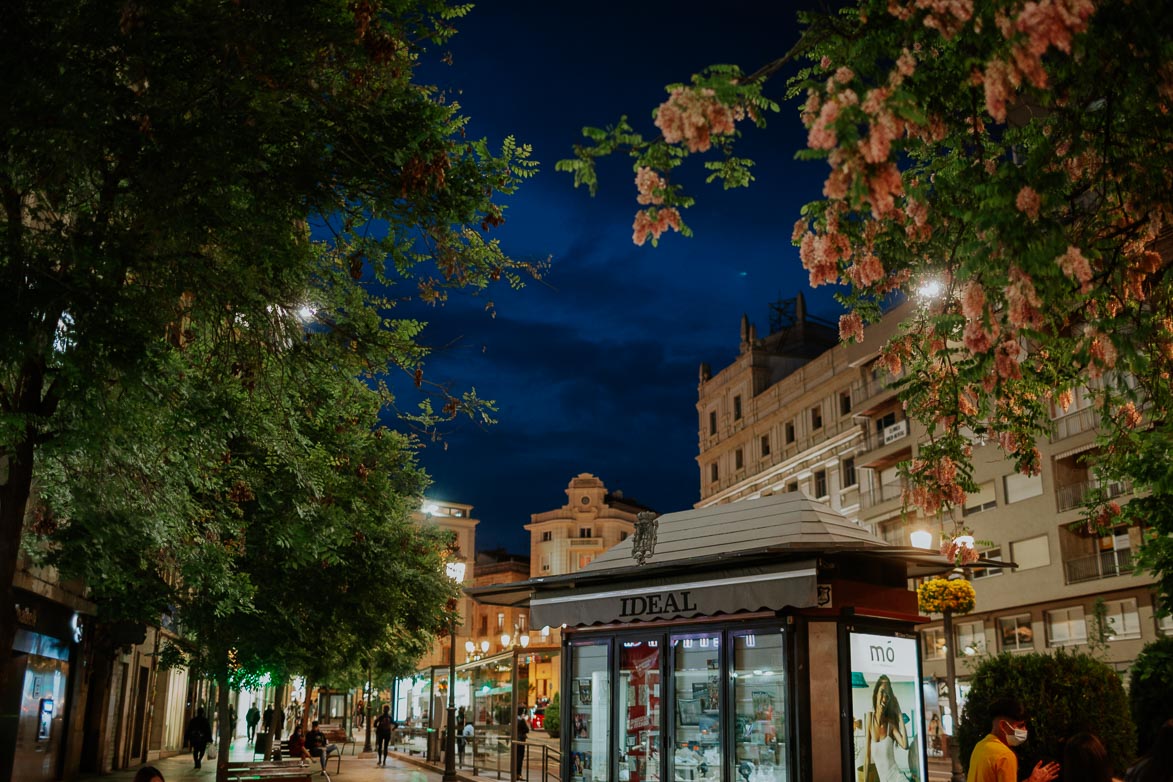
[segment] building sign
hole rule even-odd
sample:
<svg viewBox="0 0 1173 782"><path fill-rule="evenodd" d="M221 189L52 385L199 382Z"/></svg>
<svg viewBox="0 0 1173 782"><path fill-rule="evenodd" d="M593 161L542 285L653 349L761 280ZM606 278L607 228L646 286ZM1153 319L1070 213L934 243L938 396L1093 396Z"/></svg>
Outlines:
<svg viewBox="0 0 1173 782"><path fill-rule="evenodd" d="M530 605L533 626L551 625L586 626L599 623L665 620L763 610L777 610L789 606L801 608L817 605L816 570L810 561L766 568L744 568L722 571L706 578L702 577L635 581L624 588L593 591L578 589L532 598Z"/></svg>
<svg viewBox="0 0 1173 782"><path fill-rule="evenodd" d="M903 438L908 435L908 424L907 420L902 420L886 427L883 432L883 444L886 445Z"/></svg>
<svg viewBox="0 0 1173 782"><path fill-rule="evenodd" d="M854 763L859 779L886 782L924 782L923 696L916 639L853 632L849 635L851 678L852 730L854 741Z"/></svg>

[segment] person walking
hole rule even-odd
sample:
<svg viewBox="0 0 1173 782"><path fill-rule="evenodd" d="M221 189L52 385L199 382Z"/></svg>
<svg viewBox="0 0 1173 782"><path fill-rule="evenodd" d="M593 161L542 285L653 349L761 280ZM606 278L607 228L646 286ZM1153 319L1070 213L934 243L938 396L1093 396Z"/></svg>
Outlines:
<svg viewBox="0 0 1173 782"><path fill-rule="evenodd" d="M459 735L458 740L458 758L460 767L464 767L464 761L466 745L473 743L474 735L474 727L472 722L466 722ZM472 750L474 755L474 767L475 765L475 745Z"/></svg>
<svg viewBox="0 0 1173 782"><path fill-rule="evenodd" d="M211 725L205 714L204 708L202 706L197 709L197 713L189 722L185 735L192 749L195 769L200 769L205 750L212 737Z"/></svg>
<svg viewBox="0 0 1173 782"><path fill-rule="evenodd" d="M272 728L273 708L271 703L266 706L262 716L262 725L265 733L270 733Z"/></svg>
<svg viewBox="0 0 1173 782"><path fill-rule="evenodd" d="M385 705L381 715L376 718L373 724L376 734L376 741L377 765L385 766L394 723L393 719L390 714L390 706Z"/></svg>
<svg viewBox="0 0 1173 782"><path fill-rule="evenodd" d="M1012 697L1003 697L991 704L989 713L991 725L990 733L976 744L970 758L967 782L1018 782L1017 757L1011 748L1022 744L1027 740L1026 713L1020 703ZM1039 761L1028 778L1026 782L1052 782L1059 776L1060 766L1057 762L1044 763Z"/></svg>
<svg viewBox="0 0 1173 782"><path fill-rule="evenodd" d="M261 714L255 703L253 703L246 713L246 734L248 742L254 742L255 740L258 723L260 722Z"/></svg>
<svg viewBox="0 0 1173 782"><path fill-rule="evenodd" d="M530 728L525 716L527 709L523 706L519 706L517 712L516 741L516 775L519 780L522 776L526 746L526 741Z"/></svg>

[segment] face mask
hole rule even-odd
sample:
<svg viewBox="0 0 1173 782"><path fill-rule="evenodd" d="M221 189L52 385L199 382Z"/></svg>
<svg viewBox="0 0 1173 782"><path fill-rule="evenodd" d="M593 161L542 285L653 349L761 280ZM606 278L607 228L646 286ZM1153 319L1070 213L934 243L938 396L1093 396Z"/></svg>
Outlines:
<svg viewBox="0 0 1173 782"><path fill-rule="evenodd" d="M1028 739L1028 730L1025 728L1016 728L1006 722L1006 726L1011 730L1005 735L1005 740L1008 746L1017 746L1022 744Z"/></svg>

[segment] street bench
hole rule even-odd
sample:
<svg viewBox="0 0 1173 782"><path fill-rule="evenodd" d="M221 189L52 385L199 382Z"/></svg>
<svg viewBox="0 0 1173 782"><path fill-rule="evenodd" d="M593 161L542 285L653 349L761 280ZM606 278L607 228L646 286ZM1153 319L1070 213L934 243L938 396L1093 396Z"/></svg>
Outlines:
<svg viewBox="0 0 1173 782"><path fill-rule="evenodd" d="M250 780L261 780L261 782L312 782L312 772L311 768L300 767L296 761L291 762L281 761L264 761L260 762L230 762L226 769L226 779L230 782L246 782Z"/></svg>
<svg viewBox="0 0 1173 782"><path fill-rule="evenodd" d="M355 748L357 743L345 729L339 726L319 724L319 728L326 737L327 742L339 745L340 754L345 751L346 745L350 745L352 756L355 752Z"/></svg>
<svg viewBox="0 0 1173 782"><path fill-rule="evenodd" d="M277 750L273 753L269 762L274 763L283 764L287 767L294 767L299 758L293 758L290 754L288 738L283 738L280 742ZM340 747L339 752L334 755L337 761L335 774L340 773L340 769L342 756L342 748ZM319 757L314 757L311 753L310 763L320 768L321 761ZM328 733L327 740L330 741Z"/></svg>

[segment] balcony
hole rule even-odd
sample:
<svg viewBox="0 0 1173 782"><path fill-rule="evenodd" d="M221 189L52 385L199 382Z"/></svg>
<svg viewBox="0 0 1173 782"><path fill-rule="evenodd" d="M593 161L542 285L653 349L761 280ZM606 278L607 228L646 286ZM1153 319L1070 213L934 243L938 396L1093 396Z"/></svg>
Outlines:
<svg viewBox="0 0 1173 782"><path fill-rule="evenodd" d="M1052 444L1081 433L1095 429L1099 422L1099 413L1091 408L1084 408L1058 418L1052 422L1052 431L1050 437Z"/></svg>
<svg viewBox="0 0 1173 782"><path fill-rule="evenodd" d="M584 538L580 537L578 538L569 538L571 548L572 547L601 547L603 544L603 539L599 537Z"/></svg>
<svg viewBox="0 0 1173 782"><path fill-rule="evenodd" d="M1123 575L1130 575L1133 571L1131 549L1117 549L1105 551L1089 556L1068 560L1065 564L1067 583L1071 584Z"/></svg>
<svg viewBox="0 0 1173 782"><path fill-rule="evenodd" d="M861 510L872 507L881 503L900 498L906 484L904 480L899 480L860 490L859 498Z"/></svg>
<svg viewBox="0 0 1173 782"><path fill-rule="evenodd" d="M1093 480L1064 485L1056 488L1056 495L1057 511L1061 513L1079 507L1093 489L1102 486L1105 491L1106 498L1112 499L1128 493L1132 491L1131 483L1126 481L1105 483Z"/></svg>

